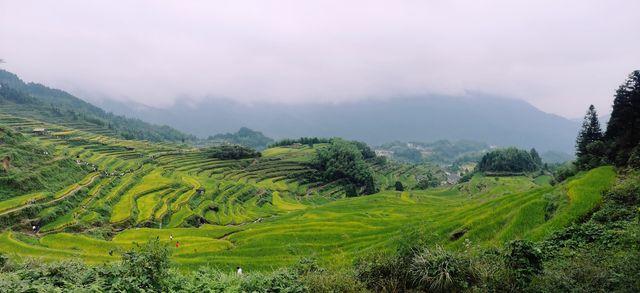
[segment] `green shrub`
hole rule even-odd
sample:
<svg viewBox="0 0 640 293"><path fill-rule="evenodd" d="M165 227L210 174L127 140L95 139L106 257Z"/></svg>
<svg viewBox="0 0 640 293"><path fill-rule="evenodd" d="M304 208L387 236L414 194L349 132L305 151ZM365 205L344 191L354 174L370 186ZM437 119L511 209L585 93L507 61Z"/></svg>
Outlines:
<svg viewBox="0 0 640 293"><path fill-rule="evenodd" d="M574 176L578 171L576 167L573 163L566 163L556 167L554 174L556 182L561 182L565 180L570 177Z"/></svg>
<svg viewBox="0 0 640 293"><path fill-rule="evenodd" d="M265 274L257 273L243 276L239 291L246 292L271 292L296 293L309 292L308 288L301 280L299 276L295 271L288 269L281 269L269 274Z"/></svg>
<svg viewBox="0 0 640 293"><path fill-rule="evenodd" d="M345 270L333 272L327 271L320 271L304 275L302 280L306 285L310 292L325 292L329 293L346 292L363 292L367 291L363 284L355 279L351 271Z"/></svg>
<svg viewBox="0 0 640 293"><path fill-rule="evenodd" d="M395 190L398 191L404 191L404 187L402 183L403 182L397 181L395 183Z"/></svg>
<svg viewBox="0 0 640 293"><path fill-rule="evenodd" d="M0 253L0 270L2 270L2 269L8 262L8 256L7 258L4 254Z"/></svg>
<svg viewBox="0 0 640 293"><path fill-rule="evenodd" d="M640 175L636 174L634 175L630 175L625 179L617 184L612 188L604 195L606 199L609 199L618 204L624 206L633 206L640 205Z"/></svg>
<svg viewBox="0 0 640 293"><path fill-rule="evenodd" d="M373 176L373 172L366 163L360 149L355 144L339 139L333 139L328 147L318 149L316 158L311 164L319 173L324 181L329 182L343 180L361 190L359 193L367 194L371 194L376 191Z"/></svg>
<svg viewBox="0 0 640 293"><path fill-rule="evenodd" d="M128 280L131 287L146 290L163 291L167 284L166 283L168 276L170 250L165 246L160 243L159 239L155 239L151 241L135 250L128 251L122 255L122 262L121 267L123 276Z"/></svg>
<svg viewBox="0 0 640 293"><path fill-rule="evenodd" d="M597 245L592 245L581 249L575 250L573 254L567 257L555 258L547 263L543 274L534 277L528 289L533 292L640 292L640 253L636 250L628 250L623 253L611 252L607 249L602 249Z"/></svg>
<svg viewBox="0 0 640 293"><path fill-rule="evenodd" d="M369 289L375 292L398 292L405 291L410 283L408 276L407 266L408 262L403 262L401 258L397 255L380 253L375 253L356 261L355 266L355 275L357 279Z"/></svg>
<svg viewBox="0 0 640 293"><path fill-rule="evenodd" d="M212 147L206 150L205 151L209 157L224 160L235 160L249 158L253 158L260 157L261 153L247 147L239 145L222 145L218 146Z"/></svg>
<svg viewBox="0 0 640 293"><path fill-rule="evenodd" d="M410 277L412 282L417 289L433 292L452 292L461 291L476 282L476 275L472 268L468 259L462 257L458 254L444 250L440 245L432 249L425 249L415 254L410 264Z"/></svg>
<svg viewBox="0 0 640 293"><path fill-rule="evenodd" d="M511 271L512 275L516 281L518 283L524 286L528 284L533 276L542 272L543 268L543 256L541 250L535 246L532 242L524 240L515 240L508 243L506 247L505 261L506 265Z"/></svg>
<svg viewBox="0 0 640 293"><path fill-rule="evenodd" d="M627 162L627 165L632 168L636 169L640 169L640 145L639 145L635 147L631 153L629 158Z"/></svg>

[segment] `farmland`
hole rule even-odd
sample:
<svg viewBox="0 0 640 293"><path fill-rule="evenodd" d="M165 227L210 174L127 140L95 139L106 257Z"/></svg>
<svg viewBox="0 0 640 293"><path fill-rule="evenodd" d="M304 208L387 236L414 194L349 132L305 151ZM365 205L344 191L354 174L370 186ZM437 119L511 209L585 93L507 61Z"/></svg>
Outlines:
<svg viewBox="0 0 640 293"><path fill-rule="evenodd" d="M51 159L68 159L87 168L77 181L55 190L39 190L0 201L0 217L5 218L0 237L0 249L18 258L37 257L47 261L76 258L95 264L119 259L122 252L156 237L173 250L172 260L179 268L189 270L206 264L228 269L239 265L254 270L267 270L291 264L301 257L314 256L327 266L339 267L349 265L356 258L372 251L392 250L409 235L419 235L431 242L459 250L467 240L480 246L499 246L511 239L541 239L587 213L599 203L601 191L612 184L615 174L611 167L600 167L552 187L544 176L488 177L477 175L466 183L424 190L395 191L390 188L396 180L409 187L415 185L417 176L429 170L428 166L391 163L372 165L380 191L374 195L346 198L340 182L316 182L308 180L309 163L317 149L325 145L271 148L263 152L262 157L233 160L214 159L201 150L178 145L122 140L92 132L10 115L1 114L0 123L20 132L31 142L46 150ZM35 126L53 130L47 135L37 135L30 132ZM30 231L33 224L39 227L37 232ZM546 206L558 207L550 212ZM19 217L19 221L6 219Z"/></svg>

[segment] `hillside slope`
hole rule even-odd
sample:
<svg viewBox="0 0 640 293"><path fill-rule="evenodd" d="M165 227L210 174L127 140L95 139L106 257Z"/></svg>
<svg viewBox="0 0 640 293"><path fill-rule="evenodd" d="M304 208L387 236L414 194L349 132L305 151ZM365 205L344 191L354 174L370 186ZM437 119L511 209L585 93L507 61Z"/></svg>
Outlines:
<svg viewBox="0 0 640 293"><path fill-rule="evenodd" d="M266 270L291 264L301 257L316 256L322 264L339 267L351 264L354 259L372 251L392 251L408 235L417 233L431 243L438 243L454 249L462 248L466 239L480 246L497 246L514 238L540 239L568 225L593 209L601 200L601 191L612 184L615 174L611 167L603 167L581 174L562 184L551 186L544 180L527 177L474 177L467 183L423 191L411 189L419 175L434 171L423 165L387 164L371 163L381 193L348 199L340 182L308 181L309 162L323 145L269 148L260 157L231 160L212 158L204 151L173 145L119 139L27 118L0 114L0 123L20 132L30 144L49 150L51 155L90 169L61 186L32 190L0 201L0 249L15 257L39 257L45 260L80 258L90 263L118 260L122 251L156 237L173 250L173 261L186 270L209 264L227 268L239 265L254 270ZM55 130L55 134L39 135L31 133L33 126ZM389 189L398 180L408 191L400 192Z"/></svg>
<svg viewBox="0 0 640 293"><path fill-rule="evenodd" d="M10 113L68 126L77 129L83 129L98 133L118 136L127 139L134 139L156 141L181 141L193 139L193 136L178 131L170 127L150 124L140 120L115 115L107 112L62 90L54 89L35 83L25 83L16 75L4 70L0 70L0 113Z"/></svg>

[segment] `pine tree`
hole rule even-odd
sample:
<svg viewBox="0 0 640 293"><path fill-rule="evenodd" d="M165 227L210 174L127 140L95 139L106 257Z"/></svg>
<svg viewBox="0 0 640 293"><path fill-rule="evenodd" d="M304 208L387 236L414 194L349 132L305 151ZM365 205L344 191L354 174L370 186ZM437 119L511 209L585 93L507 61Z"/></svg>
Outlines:
<svg viewBox="0 0 640 293"><path fill-rule="evenodd" d="M606 139L611 142L611 146L610 159L617 165L622 165L626 164L633 148L640 143L640 70L636 70L630 74L626 81L620 86L616 92L611 117L609 121L606 133Z"/></svg>
<svg viewBox="0 0 640 293"><path fill-rule="evenodd" d="M543 163L541 158L539 154L534 147L530 150L530 154L533 160L538 167L542 167Z"/></svg>
<svg viewBox="0 0 640 293"><path fill-rule="evenodd" d="M595 167L601 164L604 150L603 143L603 136L596 111L594 106L591 104L584 118L581 130L577 138L576 145L576 150L577 164L579 169L587 169Z"/></svg>

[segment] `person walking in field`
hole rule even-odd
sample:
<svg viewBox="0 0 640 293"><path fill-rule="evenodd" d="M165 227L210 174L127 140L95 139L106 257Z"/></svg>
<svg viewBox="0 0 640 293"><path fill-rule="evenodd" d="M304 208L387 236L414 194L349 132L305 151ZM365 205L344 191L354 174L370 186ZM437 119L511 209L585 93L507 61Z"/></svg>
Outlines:
<svg viewBox="0 0 640 293"><path fill-rule="evenodd" d="M242 268L238 266L237 269L237 273L238 275L242 275L243 271L242 273Z"/></svg>
<svg viewBox="0 0 640 293"><path fill-rule="evenodd" d="M178 240L176 243L176 248L179 248L180 244L180 243Z"/></svg>
<svg viewBox="0 0 640 293"><path fill-rule="evenodd" d="M171 233L170 235L170 239L172 242L173 238L173 235Z"/></svg>

